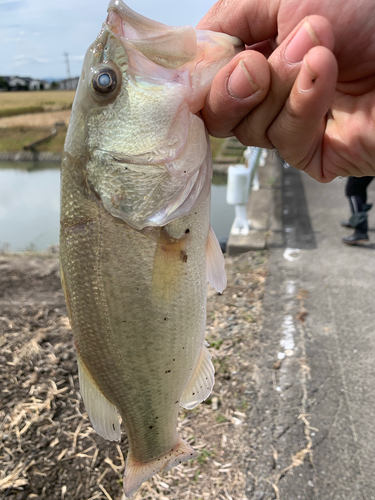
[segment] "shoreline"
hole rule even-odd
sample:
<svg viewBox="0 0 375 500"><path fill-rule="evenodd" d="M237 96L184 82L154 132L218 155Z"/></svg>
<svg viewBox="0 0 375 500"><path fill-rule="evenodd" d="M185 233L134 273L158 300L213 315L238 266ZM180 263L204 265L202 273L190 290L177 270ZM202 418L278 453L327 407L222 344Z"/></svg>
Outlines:
<svg viewBox="0 0 375 500"><path fill-rule="evenodd" d="M12 161L16 162L21 161L41 161L61 163L62 154L58 153L42 152L32 151L20 151L16 152L0 152L0 161Z"/></svg>

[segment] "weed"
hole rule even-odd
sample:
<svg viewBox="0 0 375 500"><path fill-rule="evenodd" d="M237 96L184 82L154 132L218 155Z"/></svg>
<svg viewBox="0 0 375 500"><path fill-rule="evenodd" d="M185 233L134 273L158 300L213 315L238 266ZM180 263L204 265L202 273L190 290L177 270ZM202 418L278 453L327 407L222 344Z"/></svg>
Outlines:
<svg viewBox="0 0 375 500"><path fill-rule="evenodd" d="M217 341L212 341L210 344L210 346L218 350L221 346L223 344L223 340L222 339Z"/></svg>
<svg viewBox="0 0 375 500"><path fill-rule="evenodd" d="M245 313L247 314L243 314L243 316L242 316L244 320L250 323L253 323L254 321L254 319L251 313Z"/></svg>
<svg viewBox="0 0 375 500"><path fill-rule="evenodd" d="M220 414L219 413L216 417L217 422L219 423L223 423L227 421L227 419L224 415Z"/></svg>
<svg viewBox="0 0 375 500"><path fill-rule="evenodd" d="M209 457L213 456L213 453L208 451L209 450L203 449L199 455L197 459L198 463L201 465L203 465Z"/></svg>
<svg viewBox="0 0 375 500"><path fill-rule="evenodd" d="M197 469L194 475L193 480L195 482L197 482L200 474L201 473L199 469Z"/></svg>
<svg viewBox="0 0 375 500"><path fill-rule="evenodd" d="M240 404L237 406L239 407L237 407L239 411L243 411L247 410L248 406L248 404L246 400L242 400Z"/></svg>

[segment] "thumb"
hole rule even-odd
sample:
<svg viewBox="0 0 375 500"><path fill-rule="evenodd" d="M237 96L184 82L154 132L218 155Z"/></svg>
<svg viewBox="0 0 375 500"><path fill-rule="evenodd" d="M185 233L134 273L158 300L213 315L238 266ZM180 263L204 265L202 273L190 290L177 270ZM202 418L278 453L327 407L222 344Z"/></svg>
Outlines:
<svg viewBox="0 0 375 500"><path fill-rule="evenodd" d="M249 114L266 96L270 85L270 71L268 63L265 57L260 53L255 51L247 50L240 53L223 68L215 77L205 101L204 107L201 113L210 134L217 137L226 137L233 134L232 130L237 126L239 122Z"/></svg>

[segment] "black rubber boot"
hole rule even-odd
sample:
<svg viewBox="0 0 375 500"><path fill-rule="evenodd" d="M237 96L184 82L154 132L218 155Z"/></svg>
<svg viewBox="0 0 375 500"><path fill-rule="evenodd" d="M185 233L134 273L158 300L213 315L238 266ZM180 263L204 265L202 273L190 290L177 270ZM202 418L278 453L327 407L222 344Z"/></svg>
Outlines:
<svg viewBox="0 0 375 500"><path fill-rule="evenodd" d="M348 228L351 228L356 227L351 224L351 219L346 219L340 221L341 226ZM373 205L371 204L364 203L363 205L362 203L362 211L366 213L367 212L371 209ZM352 222L355 224L355 221Z"/></svg>
<svg viewBox="0 0 375 500"><path fill-rule="evenodd" d="M343 243L347 244L348 245L353 245L362 244L368 242L369 240L367 233L363 233L356 231L350 236L342 238Z"/></svg>

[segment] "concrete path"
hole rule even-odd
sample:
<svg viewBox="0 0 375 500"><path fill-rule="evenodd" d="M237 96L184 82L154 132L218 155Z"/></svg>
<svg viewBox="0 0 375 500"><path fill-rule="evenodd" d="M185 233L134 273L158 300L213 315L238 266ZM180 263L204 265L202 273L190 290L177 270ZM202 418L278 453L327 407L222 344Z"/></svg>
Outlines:
<svg viewBox="0 0 375 500"><path fill-rule="evenodd" d="M338 179L325 186L292 169L284 169L281 178L282 230L272 238L273 245L270 251L270 272L264 300L265 308L264 326L259 341L259 365L256 374L257 400L249 416L248 427L254 429L250 439L250 451L245 460L248 470L247 498L254 500L268 499L375 500L375 207L369 214L371 242L363 247L347 247L341 241L342 236L350 235L350 230L341 227L339 221L350 213L344 193L345 181ZM368 201L375 203L375 180L368 189Z"/></svg>

